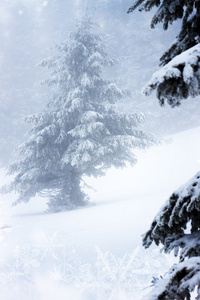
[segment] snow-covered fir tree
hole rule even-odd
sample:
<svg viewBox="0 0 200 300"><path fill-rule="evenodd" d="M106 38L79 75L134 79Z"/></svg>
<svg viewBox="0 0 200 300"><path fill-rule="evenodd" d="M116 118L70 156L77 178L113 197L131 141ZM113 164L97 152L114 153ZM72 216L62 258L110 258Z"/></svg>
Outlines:
<svg viewBox="0 0 200 300"><path fill-rule="evenodd" d="M181 29L175 41L169 49L165 52L161 58L161 65L164 65L170 61L176 56L180 54L186 50L191 48L199 43L200 29L200 2L197 0L189 0L191 1L183 0L146 0L135 0L135 3L129 8L128 13L133 11L138 8L140 12L141 11L150 11L154 6L158 8L152 19L151 24L151 28L155 28L156 24L163 22L163 29L167 31L169 24L170 24L179 19L182 21L181 25Z"/></svg>
<svg viewBox="0 0 200 300"><path fill-rule="evenodd" d="M155 6L159 8L158 9L153 17L150 27L154 28L157 23L162 22L164 30L167 30L169 24L171 24L178 19L181 19L182 23L181 29L174 42L170 48L166 51L160 59L161 63L164 67L155 73L145 89L144 88L144 93L148 95L154 90L156 90L157 96L161 105L164 105L166 101L172 107L180 105L181 101L189 97L189 96L194 97L200 94L200 73L199 68L200 56L199 58L200 50L199 42L200 40L200 1L193 0L189 1L159 0L137 0L133 6L127 11L130 12L138 8L141 11L148 11Z"/></svg>
<svg viewBox="0 0 200 300"><path fill-rule="evenodd" d="M198 96L200 93L200 71L199 67L200 61L200 44L195 46L178 55L167 64L160 70L154 73L150 81L144 89L143 91L145 95L149 95L152 91L156 89L157 96L161 105L164 105L166 102L173 107L180 105L182 100L188 98L189 96L192 97Z"/></svg>
<svg viewBox="0 0 200 300"><path fill-rule="evenodd" d="M196 299L200 299L200 172L196 176L171 195L171 196L154 220L149 231L144 235L143 244L147 249L154 241L156 245L162 243L166 252L174 251L175 255L179 257L180 260L178 264L172 266L167 279L160 280L155 284L155 288L147 299L152 299L187 300L191 299L191 293L196 290ZM159 22L163 22L164 29L168 29L168 24L172 24L176 19L182 19L182 28L174 43L169 50L165 52L161 59L161 65L165 65L160 70L153 74L152 79L144 90L145 95L149 95L152 90L156 90L160 104L162 105L166 102L173 107L180 105L182 100L190 96L194 97L200 95L200 47L199 43L200 29L200 1L181 1L165 0L161 1L153 0L139 0L128 10L130 12L139 7L139 10L149 10L156 5L158 9L152 20L151 27L153 27Z"/></svg>
<svg viewBox="0 0 200 300"><path fill-rule="evenodd" d="M103 78L106 69L115 63L115 59L109 59L105 51L105 47L101 35L97 33L97 27L87 15L76 24L76 29L69 37L67 41L56 46L57 51L56 55L41 62L40 66L49 68L50 76L41 83L48 86L51 92L46 110L39 114L31 116L27 120L33 123L33 127L29 139L19 147L19 153L22 157L21 161L12 164L9 169L10 174L17 173L12 183L3 189L5 193L14 190L19 193L19 197L14 203L26 202L37 193L41 193L47 196L50 210L57 211L74 208L87 203L87 197L82 189L81 183L83 175L92 176L100 176L105 174L105 170L111 167L124 167L127 163L134 164L136 160L133 148L145 148L157 142L154 136L141 130L137 127L144 122L145 118L144 114L125 114L116 110L115 103L128 96L128 92L119 88L114 81Z"/></svg>
<svg viewBox="0 0 200 300"><path fill-rule="evenodd" d="M180 261L178 264L172 266L169 272L169 278L162 287L158 289L158 293L153 292L154 297L151 299L191 299L190 295L196 286L198 295L196 299L200 299L200 230L199 232L200 224L200 172L199 172L191 180L174 192L155 218L151 225L150 230L143 236L143 244L147 249L152 243L154 241L156 245L163 244L165 252L168 253L174 250L175 257L179 255ZM159 287L159 282L156 286Z"/></svg>

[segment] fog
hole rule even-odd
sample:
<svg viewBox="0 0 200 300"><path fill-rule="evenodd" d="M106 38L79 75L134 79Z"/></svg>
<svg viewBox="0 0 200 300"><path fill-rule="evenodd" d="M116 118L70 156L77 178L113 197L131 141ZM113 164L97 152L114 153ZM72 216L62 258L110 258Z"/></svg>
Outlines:
<svg viewBox="0 0 200 300"><path fill-rule="evenodd" d="M52 91L38 83L47 76L47 71L37 66L41 60L52 55L53 46L63 41L74 30L76 21L87 12L99 26L98 32L104 33L109 56L119 58L119 63L104 75L116 79L121 88L131 90L133 96L117 104L119 109L125 112L145 112L148 117L144 128L158 136L164 137L169 136L162 145L139 153L137 165L123 170L110 168L105 177L97 179L85 178L86 183L95 188L96 192L89 190L92 205L82 209L54 214L43 214L46 207L46 200L37 196L27 204L23 204L11 209L11 205L17 195L13 193L0 197L1 219L0 229L1 255L0 290L5 300L42 299L74 299L78 300L101 299L142 299L142 294L149 285L153 276L159 276L172 265L171 260L153 249L149 252L141 249L141 234L147 230L153 218L170 194L199 170L199 153L200 145L198 139L200 128L190 129L200 125L198 98L185 100L180 107L173 109L167 106L161 109L155 94L149 97L142 96L141 90L151 77L154 71L159 68L159 58L173 42L180 27L179 21L164 32L160 23L154 31L149 26L154 11L147 13L135 12L127 15L127 10L132 3L132 0L64 0L0 0L0 36L1 40L0 55L0 167L6 167L12 161L16 159L15 148L26 139L30 127L23 121L26 116L43 111ZM1 186L12 179L5 176L5 170L0 168ZM122 268L126 269L124 282L119 280ZM120 286L127 294L115 296ZM130 291L126 291L128 281L130 285ZM127 266L136 271L133 275Z"/></svg>
<svg viewBox="0 0 200 300"><path fill-rule="evenodd" d="M119 64L109 71L108 75L117 79L119 86L132 90L132 97L123 102L118 104L122 110L132 112L138 111L149 113L149 122L147 128L154 133L160 135L165 135L198 126L200 122L198 117L199 113L198 99L188 100L182 107L175 109L167 108L160 108L154 95L148 98L141 95L141 89L145 85L159 65L159 58L162 54L173 41L179 27L179 23L172 25L168 32L163 31L160 24L155 30L150 29L150 22L153 12L147 13L136 12L131 14L125 13L132 2L127 0L123 1L118 0L112 1L94 1L30 0L2 0L0 4L0 35L1 39L0 58L0 118L1 122L0 133L0 165L6 165L13 157L13 150L25 139L24 135L29 129L26 124L22 121L27 115L41 111L44 107L50 95L48 90L40 87L39 83L46 75L37 65L41 60L51 55L51 47L66 38L74 28L77 19L87 12L100 27L99 31L107 35L107 47L110 55L119 59Z"/></svg>

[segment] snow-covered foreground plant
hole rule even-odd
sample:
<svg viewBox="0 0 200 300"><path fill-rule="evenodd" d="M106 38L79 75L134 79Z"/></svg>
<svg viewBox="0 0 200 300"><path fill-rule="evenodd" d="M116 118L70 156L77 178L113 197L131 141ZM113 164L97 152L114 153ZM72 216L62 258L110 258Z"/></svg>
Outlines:
<svg viewBox="0 0 200 300"><path fill-rule="evenodd" d="M189 96L194 97L200 95L200 85L199 64L200 58L199 42L200 30L199 32L200 24L200 5L199 1L192 0L190 1L183 1L165 0L161 1L153 0L148 1L146 0L136 0L133 5L128 11L128 13L138 8L141 11L150 11L155 6L159 8L152 19L151 26L153 29L159 22L163 22L163 29L167 30L170 24L171 24L178 19L182 19L182 24L181 29L174 42L170 48L166 51L160 59L161 63L164 67L155 73L153 75L151 80L143 91L147 96L151 91L155 90L160 103L162 106L166 102L173 107L180 105L181 101L189 97Z"/></svg>
<svg viewBox="0 0 200 300"><path fill-rule="evenodd" d="M161 105L164 105L166 102L173 107L180 105L182 100L188 98L189 96L192 97L198 96L200 92L200 72L199 68L200 60L200 46L199 44L184 52L177 56L173 59L160 70L154 73L150 81L143 91L145 95L149 95L153 90L156 90L159 101Z"/></svg>
<svg viewBox="0 0 200 300"><path fill-rule="evenodd" d="M13 182L2 190L4 192L17 191L19 196L15 203L26 202L38 192L46 195L49 200L48 204L50 210L55 211L70 209L83 205L87 202L87 197L81 187L82 176L101 176L105 174L105 170L111 167L124 167L128 163L133 164L137 161L132 149L148 147L156 142L154 136L137 128L145 119L144 114L125 114L116 110L114 104L118 101L128 96L128 92L120 89L114 81L102 78L106 68L114 64L115 60L107 58L104 45L100 35L94 32L97 28L91 21L86 15L77 25L76 31L71 34L68 40L56 47L57 55L42 62L41 66L46 67L51 71L50 76L41 83L52 88L47 108L40 114L29 117L28 121L34 124L30 137L24 144L19 147L19 154L23 156L22 160L11 165L9 169L10 174L17 174Z"/></svg>
<svg viewBox="0 0 200 300"><path fill-rule="evenodd" d="M174 254L180 258L180 263L172 267L170 271L170 277L161 290L160 288L156 298L152 299L186 299L190 299L190 293L194 290L196 286L200 287L200 234L199 230L200 224L200 201L199 197L200 183L200 173L197 173L196 176L174 193L172 195L160 212L154 220L149 231L145 235L143 241L144 246L148 248L152 244L153 240L156 244L163 243L165 252L170 252L174 249ZM200 297L199 290L198 291L198 297Z"/></svg>
<svg viewBox="0 0 200 300"><path fill-rule="evenodd" d="M172 194L168 201L154 220L149 231L145 234L143 242L145 247L149 247L153 241L157 244L162 243L166 252L175 251L175 256L179 255L180 260L179 264L173 266L170 271L170 276L169 280L156 284L156 288L148 299L190 300L192 292L196 289L197 297L196 299L200 299L200 193L200 172L184 186ZM172 46L164 54L161 58L161 64L165 66L160 70L153 74L152 79L144 91L147 96L153 90L157 90L157 96L161 105L166 102L173 107L180 105L182 100L190 96L194 97L200 95L200 47L199 43L200 39L200 1L190 0L192 1L156 0L137 0L129 10L129 12L136 9L149 11L154 6L158 7L151 23L152 29L159 22L163 22L163 28L166 30L168 26L178 19L182 19L182 25L181 30Z"/></svg>

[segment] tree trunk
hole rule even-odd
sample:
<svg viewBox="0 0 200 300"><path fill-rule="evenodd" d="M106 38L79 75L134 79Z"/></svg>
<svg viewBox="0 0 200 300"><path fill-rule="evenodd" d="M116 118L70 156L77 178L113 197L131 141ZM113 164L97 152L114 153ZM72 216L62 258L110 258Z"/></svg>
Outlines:
<svg viewBox="0 0 200 300"><path fill-rule="evenodd" d="M74 205L74 206L83 204L84 196L83 192L81 191L80 184L81 177L79 173L77 171L73 170L71 172L71 187L70 200L72 205Z"/></svg>

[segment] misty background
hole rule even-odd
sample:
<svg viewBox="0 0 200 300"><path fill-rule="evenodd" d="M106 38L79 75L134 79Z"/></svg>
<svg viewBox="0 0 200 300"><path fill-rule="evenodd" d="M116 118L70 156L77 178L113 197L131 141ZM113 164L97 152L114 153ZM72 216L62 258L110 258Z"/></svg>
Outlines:
<svg viewBox="0 0 200 300"><path fill-rule="evenodd" d="M129 89L133 92L131 97L118 104L120 110L130 113L143 112L148 115L148 121L144 126L147 131L159 136L170 136L169 142L137 154L138 162L133 168L129 167L123 170L111 168L103 178L84 178L87 184L95 189L87 191L93 204L87 208L55 214L45 214L46 202L38 196L28 204L23 203L11 208L15 194L2 195L0 199L1 225L0 230L0 290L5 300L40 300L68 299L84 300L97 299L95 292L99 291L98 299L143 299L143 294L148 292L151 285L152 276L164 275L173 263L171 255L166 256L157 249L143 250L141 244L141 235L148 229L151 222L160 207L173 191L185 182L199 170L200 158L199 128L191 129L200 125L199 97L183 101L180 107L174 109L170 107L160 108L155 94L149 97L143 96L140 91L159 67L159 58L173 42L180 28L179 20L164 33L161 23L153 31L150 27L150 22L155 10L148 13L135 12L127 15L127 10L132 4L132 0L22 0L0 0L0 7L0 167L8 167L9 161L15 160L14 149L27 138L27 131L32 128L22 120L28 115L41 112L44 108L52 91L38 83L46 77L48 70L37 66L43 59L52 55L53 47L63 41L74 30L76 21L87 12L99 26L99 32L106 34L107 47L111 57L119 58L119 63L111 69L107 75L109 79L117 78L117 85L123 89ZM4 174L4 169L0 168L0 181L2 185L12 180ZM125 279L121 280L122 269ZM119 287L124 294L119 294Z"/></svg>
<svg viewBox="0 0 200 300"><path fill-rule="evenodd" d="M44 107L48 99L48 89L43 87L38 83L45 77L45 70L37 66L40 61L51 55L51 48L67 37L74 28L75 22L86 12L92 16L93 21L100 25L99 31L106 34L108 51L112 57L118 58L119 62L110 72L107 76L117 78L120 88L129 88L133 95L122 103L118 103L119 109L128 112L141 112L148 113L147 129L157 135L162 136L171 134L200 125L198 98L186 100L179 108L173 109L169 107L161 108L155 96L145 97L141 94L141 89L148 81L155 70L159 68L159 58L162 54L172 43L180 26L179 21L165 33L159 24L155 30L150 29L150 21L154 11L145 14L137 12L127 15L127 10L132 3L132 0L116 0L112 1L106 0L88 1L36 0L1 0L0 7L0 37L1 41L0 56L0 166L6 166L13 157L13 150L26 138L25 134L30 128L22 121L27 115L40 112Z"/></svg>

